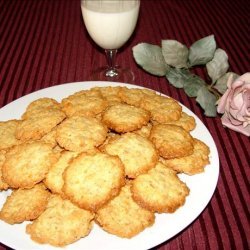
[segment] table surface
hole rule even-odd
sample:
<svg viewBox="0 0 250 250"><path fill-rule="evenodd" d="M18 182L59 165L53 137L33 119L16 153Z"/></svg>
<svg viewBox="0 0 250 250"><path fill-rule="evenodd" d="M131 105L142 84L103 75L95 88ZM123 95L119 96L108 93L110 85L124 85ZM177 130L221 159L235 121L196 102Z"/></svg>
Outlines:
<svg viewBox="0 0 250 250"><path fill-rule="evenodd" d="M132 47L141 42L145 42L160 45L162 39L175 39L188 46L200 38L214 34L218 46L226 51L229 57L230 70L240 75L250 71L249 56L249 14L250 10L248 1L200 0L142 0L140 14L136 30L131 39L119 53L117 59L117 63L125 67L130 67L134 72L136 78L134 84L150 88L173 97L182 103L195 113L204 123L212 135L218 149L220 160L220 174L216 190L210 202L203 212L190 226L173 238L156 247L157 250L184 249L247 249L249 245L250 234L249 221L249 181L250 177L249 164L250 160L249 153L250 145L248 137L223 127L219 115L215 118L204 117L202 110L193 99L187 97L182 89L177 89L170 85L165 78L156 77L149 74L136 65L132 55ZM65 83L88 80L92 69L105 64L104 53L90 40L83 23L78 0L0 0L0 107L5 105L20 97L37 90L47 87ZM201 68L195 68L194 72L207 80L207 76ZM0 249L9 249L1 244Z"/></svg>

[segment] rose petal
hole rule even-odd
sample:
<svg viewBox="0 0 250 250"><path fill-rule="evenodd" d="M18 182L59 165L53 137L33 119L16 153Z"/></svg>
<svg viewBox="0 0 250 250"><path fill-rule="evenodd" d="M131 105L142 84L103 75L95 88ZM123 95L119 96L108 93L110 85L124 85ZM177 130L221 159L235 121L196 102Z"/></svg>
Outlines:
<svg viewBox="0 0 250 250"><path fill-rule="evenodd" d="M230 107L234 109L238 109L242 107L243 103L244 105L242 93L243 90L240 91L242 92L237 93L234 93L234 95L231 100Z"/></svg>
<svg viewBox="0 0 250 250"><path fill-rule="evenodd" d="M246 128L244 127L250 126L250 120L246 121L243 122L243 127Z"/></svg>
<svg viewBox="0 0 250 250"><path fill-rule="evenodd" d="M248 72L244 74L237 78L237 80L245 81L246 82L250 82L250 73Z"/></svg>
<svg viewBox="0 0 250 250"><path fill-rule="evenodd" d="M234 116L235 118L243 122L250 116L250 90L245 90L247 91L243 91L242 96L242 106L238 108L240 109L238 111Z"/></svg>
<svg viewBox="0 0 250 250"><path fill-rule="evenodd" d="M238 126L243 124L243 122L238 120L239 119L235 119L235 118L232 114L232 112L229 113L229 112L224 113L228 115L226 115L228 119L228 121L229 119L232 124L233 125Z"/></svg>
<svg viewBox="0 0 250 250"><path fill-rule="evenodd" d="M228 101L230 101L230 108L237 109L242 109L242 104L243 106L245 102L247 106L247 109L250 105L250 97L248 93L250 90L250 82L247 82L243 80L238 80L242 77L239 77L236 81L232 83L231 88L231 92L229 96L227 97L229 98ZM242 79L246 79L250 78L250 73L248 73L243 75Z"/></svg>
<svg viewBox="0 0 250 250"><path fill-rule="evenodd" d="M233 74L230 74L230 75L227 81L227 88L230 89L233 82ZM238 79L238 78L237 77L237 79Z"/></svg>
<svg viewBox="0 0 250 250"><path fill-rule="evenodd" d="M244 81L238 80L232 83L232 75L231 75L228 80L228 82L227 84L229 88L227 90L221 98L218 105L217 110L218 113L224 113L226 109L228 112L229 110L229 108L233 105L234 108L237 109L232 102L234 99L234 97L243 91L242 85L244 85Z"/></svg>
<svg viewBox="0 0 250 250"><path fill-rule="evenodd" d="M244 127L241 125L236 126L232 124L230 120L229 120L227 116L223 115L221 119L223 125L237 132L239 132L247 136L250 136L250 125L249 125L245 127Z"/></svg>
<svg viewBox="0 0 250 250"><path fill-rule="evenodd" d="M243 93L243 97L244 103L246 103L247 108L250 108L250 83L249 83Z"/></svg>
<svg viewBox="0 0 250 250"><path fill-rule="evenodd" d="M223 96L219 99L217 110L218 113L224 113L225 111L225 109L227 101L228 96L231 90L229 89L227 89Z"/></svg>
<svg viewBox="0 0 250 250"><path fill-rule="evenodd" d="M238 79L232 83L231 88L232 89L235 91L237 91L237 88L239 88L243 86L244 86L245 82L246 81L238 80Z"/></svg>
<svg viewBox="0 0 250 250"><path fill-rule="evenodd" d="M225 111L226 106L228 97L231 91L231 86L233 82L233 75L231 74L228 79L227 84L228 89L226 91L223 95L219 100L218 103L217 112L220 113L224 113Z"/></svg>

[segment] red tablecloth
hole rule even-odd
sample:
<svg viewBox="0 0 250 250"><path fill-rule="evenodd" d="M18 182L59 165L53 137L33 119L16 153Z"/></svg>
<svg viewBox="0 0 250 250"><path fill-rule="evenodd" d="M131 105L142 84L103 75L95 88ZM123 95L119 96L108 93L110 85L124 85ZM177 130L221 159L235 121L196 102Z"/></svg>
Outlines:
<svg viewBox="0 0 250 250"><path fill-rule="evenodd" d="M243 135L223 127L219 115L215 118L208 118L204 116L202 110L193 99L188 98L182 90L175 88L168 84L165 78L158 78L148 74L136 65L132 55L131 48L141 42L146 42L160 45L162 39L175 39L189 46L197 40L210 34L214 34L218 46L226 51L229 57L230 70L238 74L242 74L250 70L249 57L249 20L250 6L247 0L206 0L142 0L140 16L136 30L131 40L120 52L117 59L118 64L129 67L134 71L136 77L135 84L153 89L168 95L178 100L194 112L204 123L213 136L218 149L220 160L220 174L217 188L211 201L198 219L182 232L170 240L155 248L159 250L182 249L249 249L250 234L249 221L249 182L250 176L249 165L250 159L249 155L250 148L249 137ZM0 108L18 98L39 89L68 82L85 81L93 68L105 64L105 59L103 53L91 40L87 34L81 17L80 4L78 0L0 0ZM202 69L198 68L194 72L207 79ZM0 249L6 249L5 245L1 245Z"/></svg>

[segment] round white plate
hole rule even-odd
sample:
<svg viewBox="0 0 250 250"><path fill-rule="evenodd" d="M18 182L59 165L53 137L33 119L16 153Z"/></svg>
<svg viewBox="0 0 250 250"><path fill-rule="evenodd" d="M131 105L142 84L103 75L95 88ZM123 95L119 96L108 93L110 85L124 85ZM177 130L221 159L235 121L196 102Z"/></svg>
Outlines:
<svg viewBox="0 0 250 250"><path fill-rule="evenodd" d="M204 142L210 147L210 164L205 169L206 172L192 176L182 174L180 177L187 185L190 189L190 195L186 198L186 203L173 214L156 214L156 220L154 225L131 239L123 239L107 233L102 230L99 226L95 225L93 229L89 235L73 244L64 247L64 249L71 249L106 250L149 249L168 240L181 231L194 221L204 209L210 200L213 194L217 184L219 172L219 162L218 153L213 138L207 129L197 116L184 106L182 105L184 111L195 118L197 126L191 134ZM0 121L12 119L19 119L29 103L34 100L43 97L48 97L53 98L59 101L63 98L77 91L84 89L89 89L95 86L126 86L130 88L140 88L142 87L122 83L104 82L75 82L51 87L34 92L18 99L0 109ZM48 245L41 245L34 242L30 239L29 235L25 233L25 229L27 222L17 225L10 225L0 220L0 242L12 248L21 250L36 249L36 250L43 249L59 249ZM5 191L0 193L0 209L8 196L11 191Z"/></svg>

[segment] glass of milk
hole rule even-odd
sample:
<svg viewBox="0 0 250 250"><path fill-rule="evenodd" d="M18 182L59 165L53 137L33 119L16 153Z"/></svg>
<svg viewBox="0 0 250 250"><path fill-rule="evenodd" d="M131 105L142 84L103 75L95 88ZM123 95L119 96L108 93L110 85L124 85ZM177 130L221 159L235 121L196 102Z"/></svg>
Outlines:
<svg viewBox="0 0 250 250"><path fill-rule="evenodd" d="M100 68L94 71L91 77L91 80L104 80L126 82L132 82L134 79L134 75L130 69L126 69L116 66L115 62L117 50L125 44L131 36L135 28L137 21L139 12L140 2L139 0L81 0L81 9L84 22L87 30L90 36L94 41L98 45L105 50L107 61L107 67Z"/></svg>

